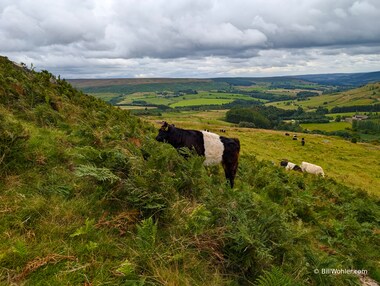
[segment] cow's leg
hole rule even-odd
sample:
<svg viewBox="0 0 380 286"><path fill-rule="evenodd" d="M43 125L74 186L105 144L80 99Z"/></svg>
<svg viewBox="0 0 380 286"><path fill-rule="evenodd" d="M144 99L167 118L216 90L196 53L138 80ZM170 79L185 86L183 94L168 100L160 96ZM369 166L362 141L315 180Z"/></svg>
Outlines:
<svg viewBox="0 0 380 286"><path fill-rule="evenodd" d="M223 162L223 167L225 172L225 176L227 180L229 180L231 188L235 187L234 186L234 180L236 175L238 164L238 162L237 157L235 158L230 158L235 160L228 160L227 162Z"/></svg>

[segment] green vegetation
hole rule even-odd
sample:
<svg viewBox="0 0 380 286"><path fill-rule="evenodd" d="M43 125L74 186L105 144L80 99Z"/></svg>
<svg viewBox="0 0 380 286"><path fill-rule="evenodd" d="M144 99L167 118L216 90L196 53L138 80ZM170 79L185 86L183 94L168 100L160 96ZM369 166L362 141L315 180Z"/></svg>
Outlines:
<svg viewBox="0 0 380 286"><path fill-rule="evenodd" d="M303 131L300 128L299 123L328 123L329 119L324 115L327 111L322 108L318 108L315 112L305 112L301 107L294 111L280 109L273 106L266 106L261 105L248 108L244 107L240 108L233 108L226 113L226 121L239 124L242 127L246 127L270 129L279 129L284 130ZM292 122L288 123L285 123L286 120Z"/></svg>
<svg viewBox="0 0 380 286"><path fill-rule="evenodd" d="M374 120L365 120L359 121L357 120L353 121L352 126L353 130L357 131L361 130L360 131L367 134L380 134L380 119L376 119Z"/></svg>
<svg viewBox="0 0 380 286"><path fill-rule="evenodd" d="M252 144L245 141L251 130L237 129L244 144L235 189L227 187L221 167L205 168L201 157L193 156L186 160L173 149L154 140L156 129L126 111L111 106L100 100L77 91L65 81L54 77L46 71L39 73L16 66L5 58L0 59L0 283L6 285L267 285L279 283L285 285L356 285L360 279L353 275L330 275L316 274L313 270L325 268L366 269L371 277L380 281L379 198L357 189L339 183L333 179L289 172L266 161L249 154L249 150L268 147L251 136ZM352 143L354 153L361 145Z"/></svg>
<svg viewBox="0 0 380 286"><path fill-rule="evenodd" d="M118 96L114 94L116 93L108 92L104 92L106 93L88 93L91 95L98 98L103 100L107 102L109 102L116 98Z"/></svg>
<svg viewBox="0 0 380 286"><path fill-rule="evenodd" d="M260 106L233 108L226 112L226 121L237 124L241 127L272 129L286 130L298 132L303 132L307 133L311 132L320 134L340 136L350 140L355 138L355 141L361 140L376 144L380 141L379 116L375 113L368 113L367 119L360 121L355 120L345 121L345 117L338 115L330 117L326 108L319 107L314 111L310 112L306 112L300 107L296 110L288 110L280 109L274 106L268 106L258 105ZM370 134L373 136L364 136Z"/></svg>
<svg viewBox="0 0 380 286"><path fill-rule="evenodd" d="M328 123L303 123L299 125L305 130L318 130L325 131L329 132L334 131L349 129L351 129L352 124L349 122L332 122Z"/></svg>

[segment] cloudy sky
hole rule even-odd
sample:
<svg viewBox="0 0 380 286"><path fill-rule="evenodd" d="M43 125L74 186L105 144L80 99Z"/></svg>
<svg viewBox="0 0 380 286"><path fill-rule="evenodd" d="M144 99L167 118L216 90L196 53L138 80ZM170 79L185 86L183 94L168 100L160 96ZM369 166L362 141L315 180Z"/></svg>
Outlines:
<svg viewBox="0 0 380 286"><path fill-rule="evenodd" d="M33 65L37 70L45 69L64 78L156 77L188 77L263 76L296 74L380 71L380 0L166 0L0 0L0 54L14 61Z"/></svg>

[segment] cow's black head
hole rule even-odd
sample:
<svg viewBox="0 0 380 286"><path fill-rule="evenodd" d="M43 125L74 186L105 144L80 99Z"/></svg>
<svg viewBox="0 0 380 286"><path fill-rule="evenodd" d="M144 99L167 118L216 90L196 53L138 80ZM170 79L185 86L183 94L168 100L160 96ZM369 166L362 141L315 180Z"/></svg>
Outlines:
<svg viewBox="0 0 380 286"><path fill-rule="evenodd" d="M288 165L288 161L285 159L284 159L280 162L280 166L286 167Z"/></svg>
<svg viewBox="0 0 380 286"><path fill-rule="evenodd" d="M170 125L166 122L165 121L159 130L159 132L156 138L157 141L162 142L167 142L171 131L174 126L175 125Z"/></svg>

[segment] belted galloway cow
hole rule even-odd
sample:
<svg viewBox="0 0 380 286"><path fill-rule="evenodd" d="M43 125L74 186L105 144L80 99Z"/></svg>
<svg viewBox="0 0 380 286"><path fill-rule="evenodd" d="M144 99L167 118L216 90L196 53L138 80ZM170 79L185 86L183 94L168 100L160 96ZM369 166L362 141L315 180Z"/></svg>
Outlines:
<svg viewBox="0 0 380 286"><path fill-rule="evenodd" d="M232 189L234 185L234 180L237 172L240 147L240 143L238 139L234 138L229 138L217 135L217 134L205 131L189 130L178 128L171 124L164 122L160 129L156 139L157 141L162 142L169 143L178 150L178 149L186 147L194 151L199 155L205 157L204 165L213 165L221 163L224 169L226 179L230 180L229 181Z"/></svg>

